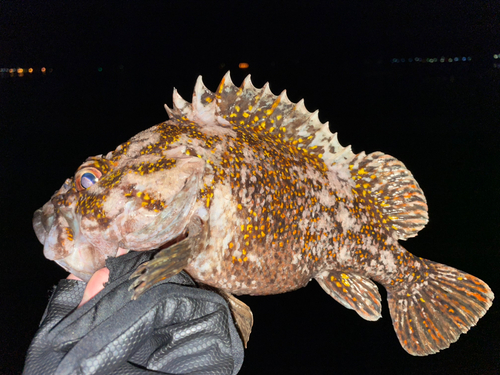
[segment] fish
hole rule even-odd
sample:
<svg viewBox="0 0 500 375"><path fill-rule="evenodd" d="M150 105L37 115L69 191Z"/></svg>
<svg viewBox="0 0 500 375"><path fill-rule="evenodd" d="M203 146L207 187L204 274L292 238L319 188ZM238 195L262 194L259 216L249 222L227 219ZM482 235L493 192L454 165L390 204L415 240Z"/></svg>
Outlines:
<svg viewBox="0 0 500 375"><path fill-rule="evenodd" d="M182 271L187 272L199 285L219 292L227 299L246 346L253 323L251 309L235 297L239 295L270 295L292 291L305 286L313 279L335 300L370 322L381 318L381 297L376 282L385 287L394 330L403 348L411 355L422 356L432 354L448 347L478 322L492 304L494 294L486 283L474 276L449 266L419 257L407 251L399 242L415 236L428 223L428 208L424 193L410 171L395 157L379 152L354 154L350 146L342 146L328 124L319 120L318 111L308 112L303 101L292 103L284 91L276 97L267 84L257 89L248 75L240 87L234 86L228 71L214 93L207 89L200 76L196 82L191 103L184 100L174 88L172 108L165 106L169 119L139 133L107 154L89 157L34 216L33 225L46 257L86 282L96 270L105 266L105 259L130 251L157 251L156 257L135 270L131 287L135 300L157 283Z"/></svg>

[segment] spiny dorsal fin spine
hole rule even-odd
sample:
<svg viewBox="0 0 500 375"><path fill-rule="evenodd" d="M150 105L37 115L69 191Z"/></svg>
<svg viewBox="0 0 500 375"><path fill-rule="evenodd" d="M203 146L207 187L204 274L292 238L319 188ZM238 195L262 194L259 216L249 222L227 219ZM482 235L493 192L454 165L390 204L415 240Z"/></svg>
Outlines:
<svg viewBox="0 0 500 375"><path fill-rule="evenodd" d="M174 87L173 96L173 111L174 115L181 117L185 117L189 119L191 119L192 115L192 108L190 103L186 101L179 95L178 91Z"/></svg>
<svg viewBox="0 0 500 375"><path fill-rule="evenodd" d="M282 91L279 96L280 98L281 103L287 105L287 106L293 104L289 99L287 95L287 91L286 89Z"/></svg>
<svg viewBox="0 0 500 375"><path fill-rule="evenodd" d="M237 95L238 89L233 83L230 76L229 70L224 76L215 93L216 103L215 114L229 121L229 109L233 104L235 100Z"/></svg>
<svg viewBox="0 0 500 375"><path fill-rule="evenodd" d="M298 112L303 113L307 112L307 108L306 110L304 99L302 99L295 105L294 110Z"/></svg>
<svg viewBox="0 0 500 375"><path fill-rule="evenodd" d="M213 98L214 94L209 90L205 86L202 79L202 76L198 76L193 94L193 101L192 103L194 111L197 108L203 110L204 107L209 106L213 102Z"/></svg>
<svg viewBox="0 0 500 375"><path fill-rule="evenodd" d="M270 97L268 96L273 95L268 82L266 82L263 87L262 90L262 97Z"/></svg>
<svg viewBox="0 0 500 375"><path fill-rule="evenodd" d="M305 108L304 99L295 104L287 96L286 89L277 96L273 94L267 82L260 90L254 87L249 74L239 88L234 85L228 71L224 76L215 93L210 92L203 83L200 75L197 80L193 96L193 104L186 102L174 88L173 97L173 108L164 107L170 117L186 118L197 123L201 128L205 125L234 126L250 127L257 131L265 131L284 140L297 142L301 148L308 149L322 158L327 164L344 163L354 158L350 147L342 147L338 141L336 135L330 132L328 123L320 123L317 110L311 113Z"/></svg>
<svg viewBox="0 0 500 375"><path fill-rule="evenodd" d="M214 93L207 89L202 80L202 76L199 76L196 82L195 88L193 94L192 108L193 116L193 121L196 121L202 124L207 124L216 122L214 118L216 103L214 99Z"/></svg>
<svg viewBox="0 0 500 375"><path fill-rule="evenodd" d="M302 105L300 105L300 102L294 106L285 120L283 126L286 126L287 130L286 132L290 134L290 138L296 139L303 138L302 135L305 135L305 140L302 141L305 147L312 140L308 140L306 134L311 134L316 132L314 121L314 115L307 111L304 104L302 99ZM307 131L301 133L305 128Z"/></svg>
<svg viewBox="0 0 500 375"><path fill-rule="evenodd" d="M164 104L164 107L169 117L169 119L172 119L174 116L173 110L170 108L169 108L167 104Z"/></svg>
<svg viewBox="0 0 500 375"><path fill-rule="evenodd" d="M314 138L309 144L308 147L316 147L318 150L322 155L327 155L325 160L325 157L323 157L325 161L329 161L328 156L325 152L328 148L333 138L333 137L329 131L329 124L327 121L325 124L321 124L321 128L317 131L319 134L323 134L323 137L319 136Z"/></svg>
<svg viewBox="0 0 500 375"><path fill-rule="evenodd" d="M251 76L250 74L246 76L241 86L241 87L243 90L244 91L256 92L257 90L257 89L253 84L251 80Z"/></svg>
<svg viewBox="0 0 500 375"><path fill-rule="evenodd" d="M338 141L338 134L336 131L334 134L333 132L333 137L330 143L330 152L335 153L340 149L343 148Z"/></svg>

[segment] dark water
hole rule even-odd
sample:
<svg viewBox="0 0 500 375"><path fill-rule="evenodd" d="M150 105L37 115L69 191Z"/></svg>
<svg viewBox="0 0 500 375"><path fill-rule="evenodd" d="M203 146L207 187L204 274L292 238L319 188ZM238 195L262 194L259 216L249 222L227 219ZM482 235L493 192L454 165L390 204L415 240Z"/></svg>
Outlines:
<svg viewBox="0 0 500 375"><path fill-rule="evenodd" d="M415 254L465 270L484 280L500 294L500 194L500 157L498 151L500 140L500 72L486 66L470 64L455 68L407 67L373 63L340 70L296 62L254 66L251 71L256 87L269 80L274 93L286 88L290 99L296 102L303 97L309 110L320 109L320 120L329 120L331 129L338 132L341 144L352 144L354 152L381 150L402 160L418 180L428 199L430 223L417 237L403 244ZM1 221L0 232L2 257L0 317L0 374L15 374L21 371L25 352L46 306L48 291L66 273L43 257L42 249L31 228L32 213L41 206L87 156L105 153L138 132L167 118L162 103L171 104L170 95L174 85L188 101L198 72L204 73L206 85L213 91L226 69L232 68L234 83L239 84L246 73L237 69L235 63L228 63L223 67L216 64L169 70L111 66L100 72L93 68L76 70L55 67L51 75L0 79ZM328 297L314 281L297 292L276 296L242 298L254 311L255 325L241 374L500 374L500 312L497 301L479 324L449 349L437 355L423 358L412 358L402 350L393 331L386 303L383 301L383 318L377 322L366 322Z"/></svg>

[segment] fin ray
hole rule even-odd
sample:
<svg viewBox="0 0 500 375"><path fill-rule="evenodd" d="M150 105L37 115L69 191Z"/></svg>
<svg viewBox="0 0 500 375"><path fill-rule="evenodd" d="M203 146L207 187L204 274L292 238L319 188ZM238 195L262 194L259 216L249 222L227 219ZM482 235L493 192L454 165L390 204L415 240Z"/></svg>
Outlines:
<svg viewBox="0 0 500 375"><path fill-rule="evenodd" d="M249 340L253 325L253 314L249 306L231 294L222 290L217 291L225 298L228 303L237 328L245 348L246 348Z"/></svg>
<svg viewBox="0 0 500 375"><path fill-rule="evenodd" d="M162 250L157 254L154 259L140 265L134 273L129 278L136 278L130 288L134 290L133 300L137 299L139 296L159 282L175 275L182 271L187 265L191 252L192 242L189 237L167 248Z"/></svg>
<svg viewBox="0 0 500 375"><path fill-rule="evenodd" d="M289 100L285 89L278 97L272 93L267 82L261 89L253 87L249 74L238 89L232 82L228 71L215 92L210 92L203 84L200 76L195 86L192 104L185 101L174 89L173 98L173 109L165 107L169 117L195 122L199 127L217 125L223 127L247 127L256 132L265 131L268 136L278 136L286 141L298 143L298 147L322 159L327 165L348 162L355 156L352 152L350 146L346 147L341 146L337 139L336 133L332 134L327 123L321 123L318 116L318 111L310 112L306 109L303 99L296 104Z"/></svg>
<svg viewBox="0 0 500 375"><path fill-rule="evenodd" d="M397 239L405 239L416 236L418 232L428 223L427 205L425 196L411 173L404 164L392 156L377 152L367 155L363 152L355 156L350 163L349 168L355 184L354 193L358 195L361 203L366 206L372 214L372 220L377 222L384 227Z"/></svg>
<svg viewBox="0 0 500 375"><path fill-rule="evenodd" d="M428 275L419 283L412 283L410 287L388 288L388 301L394 328L401 344L406 351L413 355L421 356L435 353L450 346L450 344L458 340L460 334L465 333L484 315L491 305L494 296L489 287L482 281L475 277L448 266L430 261L425 259L421 259L422 265L420 272Z"/></svg>
<svg viewBox="0 0 500 375"><path fill-rule="evenodd" d="M333 270L329 270L316 277L317 281L324 290L326 292L337 301L347 308L355 310L361 317L367 320L372 321L378 320L381 316L381 298L377 286L368 278L356 274Z"/></svg>

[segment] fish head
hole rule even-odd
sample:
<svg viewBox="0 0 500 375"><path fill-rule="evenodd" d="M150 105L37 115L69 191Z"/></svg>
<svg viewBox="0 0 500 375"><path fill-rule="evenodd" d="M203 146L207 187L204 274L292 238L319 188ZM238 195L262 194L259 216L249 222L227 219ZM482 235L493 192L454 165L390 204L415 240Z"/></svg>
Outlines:
<svg viewBox="0 0 500 375"><path fill-rule="evenodd" d="M159 248L184 234L195 208L205 166L200 158L187 155L185 146L159 147L157 126L142 132L107 155L88 158L77 170L73 178L69 178L44 206L34 213L33 226L38 239L44 246L44 255L83 280L88 281L94 272L104 266L107 257L116 255L119 250L145 251Z"/></svg>

